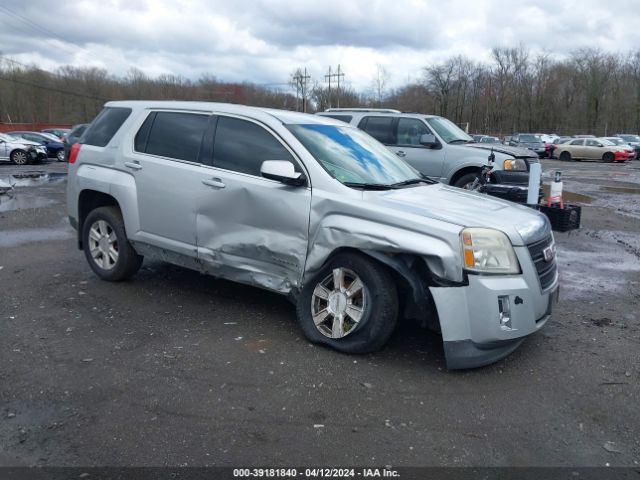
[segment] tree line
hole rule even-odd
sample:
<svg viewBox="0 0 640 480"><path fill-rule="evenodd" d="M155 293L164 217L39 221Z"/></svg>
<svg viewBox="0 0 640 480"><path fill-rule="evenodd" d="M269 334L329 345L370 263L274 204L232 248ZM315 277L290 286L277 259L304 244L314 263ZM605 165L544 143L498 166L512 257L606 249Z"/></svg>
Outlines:
<svg viewBox="0 0 640 480"><path fill-rule="evenodd" d="M594 49L581 49L561 58L546 54L534 54L523 46L511 48L494 48L489 62L478 62L464 56L454 56L443 62L424 65L420 80L392 89L387 88L389 74L380 64L368 90L356 91L346 81L338 90L311 78L301 86L300 68L291 74L289 87L274 89L264 85L224 82L210 75L192 81L176 74L150 77L135 68L120 78L100 68L61 67L54 74L0 56L0 121L9 123L36 122L80 123L91 120L108 100L139 99L219 101L285 109L315 111L338 105L342 107L385 107L407 111L442 115L474 132L503 135L518 132L543 132L563 134L589 133L599 135L640 131L640 50L622 55Z"/></svg>

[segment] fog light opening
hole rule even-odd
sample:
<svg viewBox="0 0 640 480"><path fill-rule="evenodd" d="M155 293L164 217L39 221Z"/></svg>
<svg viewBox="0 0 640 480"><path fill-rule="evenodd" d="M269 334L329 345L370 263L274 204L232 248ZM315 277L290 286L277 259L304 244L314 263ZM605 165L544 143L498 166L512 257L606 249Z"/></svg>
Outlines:
<svg viewBox="0 0 640 480"><path fill-rule="evenodd" d="M511 324L510 305L509 296L499 296L498 299L499 319L500 325L503 328L511 328Z"/></svg>

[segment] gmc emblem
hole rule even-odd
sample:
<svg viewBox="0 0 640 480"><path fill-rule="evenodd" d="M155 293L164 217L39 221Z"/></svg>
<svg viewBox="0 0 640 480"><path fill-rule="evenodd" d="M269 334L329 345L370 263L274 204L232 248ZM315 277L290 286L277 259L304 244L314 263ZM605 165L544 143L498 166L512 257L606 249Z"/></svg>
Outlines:
<svg viewBox="0 0 640 480"><path fill-rule="evenodd" d="M556 252L556 250L555 243L544 249L543 252L545 262L550 262L554 259Z"/></svg>

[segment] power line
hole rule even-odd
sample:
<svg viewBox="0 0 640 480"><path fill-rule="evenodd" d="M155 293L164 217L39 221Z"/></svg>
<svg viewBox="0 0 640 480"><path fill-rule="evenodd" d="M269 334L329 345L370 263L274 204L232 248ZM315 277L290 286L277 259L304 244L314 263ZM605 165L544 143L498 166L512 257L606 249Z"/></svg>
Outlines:
<svg viewBox="0 0 640 480"><path fill-rule="evenodd" d="M95 100L103 101L104 102L109 100L105 98L89 95L66 90L46 86L31 82L9 78L1 74L0 75L0 80L6 81L14 83L33 87L54 92L84 98Z"/></svg>
<svg viewBox="0 0 640 480"><path fill-rule="evenodd" d="M0 5L0 10L16 19L29 27L33 30L39 33L44 33L61 41L64 43L73 43L68 40L63 38L59 35L51 30L37 23L30 19L25 17L18 13L13 11L6 6Z"/></svg>

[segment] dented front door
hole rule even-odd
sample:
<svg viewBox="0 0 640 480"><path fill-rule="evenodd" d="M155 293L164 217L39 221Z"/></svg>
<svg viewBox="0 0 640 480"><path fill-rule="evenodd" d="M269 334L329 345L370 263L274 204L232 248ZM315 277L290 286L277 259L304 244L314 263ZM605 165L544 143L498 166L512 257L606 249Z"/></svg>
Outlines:
<svg viewBox="0 0 640 480"><path fill-rule="evenodd" d="M261 177L258 169L263 160L290 160L300 167L290 154L289 149L269 131L257 124L241 119L220 117L217 123L213 152L212 167L202 181L208 192L199 198L196 222L198 255L205 269L217 276L281 292L287 292L299 283L303 273L307 251L311 190L309 186L295 187Z"/></svg>

